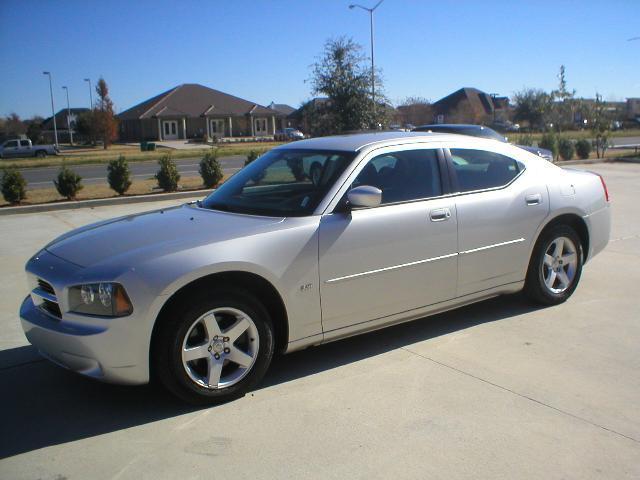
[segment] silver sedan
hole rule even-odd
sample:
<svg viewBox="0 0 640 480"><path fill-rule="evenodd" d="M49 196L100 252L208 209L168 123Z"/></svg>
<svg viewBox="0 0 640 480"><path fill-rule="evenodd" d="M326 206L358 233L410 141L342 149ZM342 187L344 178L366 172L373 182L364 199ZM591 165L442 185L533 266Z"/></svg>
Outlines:
<svg viewBox="0 0 640 480"><path fill-rule="evenodd" d="M561 168L519 148L496 141L449 134L396 132L311 139L273 149L243 169L203 200L180 207L118 218L83 227L57 238L28 261L26 269L32 290L19 311L27 339L53 362L89 377L116 383L143 384L155 378L180 398L193 403L213 403L240 396L262 379L275 352L289 352L433 314L499 295L522 291L533 301L551 306L566 301L577 288L583 265L607 245L610 229L609 199L604 179L592 173ZM310 176L308 165L322 166Z"/></svg>

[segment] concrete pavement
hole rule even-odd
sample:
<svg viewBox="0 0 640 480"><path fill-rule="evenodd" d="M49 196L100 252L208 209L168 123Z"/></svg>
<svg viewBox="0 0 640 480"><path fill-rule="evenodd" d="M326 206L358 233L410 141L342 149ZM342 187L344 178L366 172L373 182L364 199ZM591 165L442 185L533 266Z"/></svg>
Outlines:
<svg viewBox="0 0 640 480"><path fill-rule="evenodd" d="M25 290L22 266L27 258L54 236L76 226L102 218L150 208L149 204L0 217L0 328L0 384L4 393L0 397L0 478L24 479L141 478L383 478L614 479L640 477L640 356L638 352L640 305L636 288L640 281L640 211L636 208L640 169L639 165L605 164L588 166L605 176L612 197L613 219L612 241L607 249L586 266L578 290L566 304L551 308L533 308L517 296L498 298L433 317L278 358L259 389L241 399L215 408L195 409L183 406L155 387L130 388L99 384L69 373L38 358L21 333L16 312Z"/></svg>

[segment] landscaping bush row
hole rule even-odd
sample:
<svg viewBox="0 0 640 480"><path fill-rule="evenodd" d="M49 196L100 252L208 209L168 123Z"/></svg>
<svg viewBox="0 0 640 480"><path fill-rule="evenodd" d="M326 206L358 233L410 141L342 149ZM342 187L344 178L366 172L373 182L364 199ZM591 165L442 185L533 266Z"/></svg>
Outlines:
<svg viewBox="0 0 640 480"><path fill-rule="evenodd" d="M589 140L583 139L577 141L560 136L552 132L547 132L542 137L538 145L541 148L549 149L552 152L554 159L571 160L576 154L581 159L588 159L592 149L592 144ZM529 139L524 138L524 143L520 140L517 144L530 145L533 143L526 143Z"/></svg>
<svg viewBox="0 0 640 480"><path fill-rule="evenodd" d="M26 190L27 182L19 171L14 168L5 168L0 182L3 197L9 204L17 204L26 199ZM107 178L110 188L120 195L124 195L129 189L132 184L130 170L125 156L121 156L110 162L107 167ZM170 155L165 155L158 161L159 169L155 175L159 188L166 192L178 191L180 176L175 162ZM68 167L63 165L59 171L56 178L53 182L59 194L69 200L76 199L78 192L83 188L82 177ZM199 165L199 172L206 188L212 188L216 186L223 180L224 176L221 165L217 158L217 151L213 149L204 155ZM259 154L252 150L247 158L245 165L256 159Z"/></svg>

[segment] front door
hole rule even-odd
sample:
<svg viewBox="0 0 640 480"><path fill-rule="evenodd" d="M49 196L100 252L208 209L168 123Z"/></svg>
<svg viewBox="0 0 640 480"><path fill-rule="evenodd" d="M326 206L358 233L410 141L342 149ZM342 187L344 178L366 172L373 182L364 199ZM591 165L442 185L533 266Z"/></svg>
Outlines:
<svg viewBox="0 0 640 480"><path fill-rule="evenodd" d="M265 118L258 118L254 119L254 130L255 136L264 136L268 134L267 123L268 125L267 119Z"/></svg>
<svg viewBox="0 0 640 480"><path fill-rule="evenodd" d="M210 121L210 125L211 137L219 139L225 136L225 121L222 119L213 119Z"/></svg>
<svg viewBox="0 0 640 480"><path fill-rule="evenodd" d="M380 319L450 299L455 296L457 269L457 221L454 200L443 196L437 149L411 149L374 154L350 186L369 185L382 189L382 204L378 207L354 209L350 212L326 214L321 220L319 242L319 259L323 328L325 333L353 325Z"/></svg>
<svg viewBox="0 0 640 480"><path fill-rule="evenodd" d="M544 183L532 184L523 164L510 157L487 150L460 148L451 148L450 164L457 180L457 188L462 194L456 197L459 233L459 256L458 295L461 296L524 280L529 260L529 252L536 232L549 211L548 193Z"/></svg>
<svg viewBox="0 0 640 480"><path fill-rule="evenodd" d="M178 122L174 120L163 120L163 140L173 140L178 139Z"/></svg>

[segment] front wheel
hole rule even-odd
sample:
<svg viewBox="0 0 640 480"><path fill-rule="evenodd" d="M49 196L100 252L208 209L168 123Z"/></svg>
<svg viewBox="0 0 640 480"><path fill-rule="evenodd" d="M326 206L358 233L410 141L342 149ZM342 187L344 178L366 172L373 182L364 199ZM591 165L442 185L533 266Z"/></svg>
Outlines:
<svg viewBox="0 0 640 480"><path fill-rule="evenodd" d="M191 307L183 304L161 319L153 353L154 372L164 386L180 398L190 403L201 405L219 403L240 397L262 379L271 361L274 351L274 339L272 323L267 312L260 302L249 295L239 291L228 291L189 300Z"/></svg>
<svg viewBox="0 0 640 480"><path fill-rule="evenodd" d="M536 244L528 269L524 290L526 295L535 302L547 305L555 305L566 301L574 292L578 284L581 274L583 262L583 253L580 240L575 230L566 225L557 225L544 232Z"/></svg>

